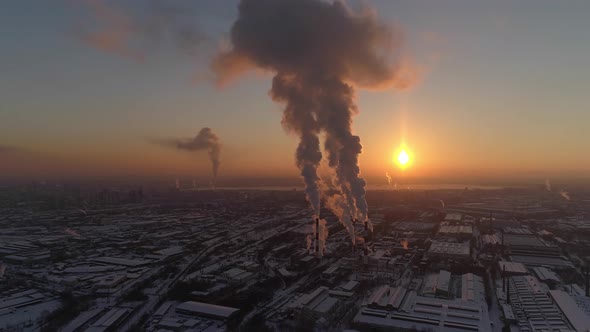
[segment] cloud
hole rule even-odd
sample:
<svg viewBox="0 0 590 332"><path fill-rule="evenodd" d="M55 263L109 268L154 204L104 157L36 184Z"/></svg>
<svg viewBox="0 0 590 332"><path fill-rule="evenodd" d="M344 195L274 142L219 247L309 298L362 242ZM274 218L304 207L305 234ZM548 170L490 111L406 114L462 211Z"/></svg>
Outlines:
<svg viewBox="0 0 590 332"><path fill-rule="evenodd" d="M200 46L207 38L199 26L193 12L186 8L175 6L169 2L159 1L145 1L141 7L133 7L125 8L121 6L110 5L104 0L85 0L78 2L89 12L92 19L79 23L76 35L82 42L98 50L122 56L141 62L154 50L163 45L171 44L177 52L190 56L195 56L198 52Z"/></svg>

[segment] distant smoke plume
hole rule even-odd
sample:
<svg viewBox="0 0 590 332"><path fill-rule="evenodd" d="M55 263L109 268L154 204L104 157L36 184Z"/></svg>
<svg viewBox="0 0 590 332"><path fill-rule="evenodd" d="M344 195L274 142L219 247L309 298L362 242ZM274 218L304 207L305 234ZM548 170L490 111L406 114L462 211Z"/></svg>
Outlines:
<svg viewBox="0 0 590 332"><path fill-rule="evenodd" d="M386 172L385 175L387 179L389 185L391 186L392 184L392 178L389 173L390 172Z"/></svg>
<svg viewBox="0 0 590 332"><path fill-rule="evenodd" d="M545 183L545 187L546 191L551 191L551 184L548 178L547 180L546 178Z"/></svg>
<svg viewBox="0 0 590 332"><path fill-rule="evenodd" d="M445 204L443 200L440 200L442 210L443 209L445 208Z"/></svg>
<svg viewBox="0 0 590 332"><path fill-rule="evenodd" d="M568 191L566 190L568 189L563 189L560 191L560 195L564 198L569 201L570 199L571 201L571 197Z"/></svg>
<svg viewBox="0 0 590 332"><path fill-rule="evenodd" d="M94 23L92 27L85 21L77 31L79 39L88 45L102 51L127 57L135 60L142 61L148 52L165 43L172 43L182 53L193 56L202 42L206 39L195 22L194 16L187 9L172 6L169 2L157 1L147 1L148 5L142 10L119 7L108 5L105 0L86 0L80 1L91 13Z"/></svg>
<svg viewBox="0 0 590 332"><path fill-rule="evenodd" d="M190 151L199 151L206 150L210 159L212 164L213 176L214 180L217 176L220 163L221 143L219 137L213 132L211 128L203 127L193 139L150 139L149 141L156 144L181 150Z"/></svg>
<svg viewBox="0 0 590 332"><path fill-rule="evenodd" d="M327 203L332 208L353 236L350 222L341 218L357 218L363 222L368 221L367 208L365 197L365 181L360 175L358 157L362 150L359 137L352 133L352 118L358 111L355 101L355 87L374 89L391 87L399 89L409 88L415 78L412 71L402 64L400 52L401 37L397 31L379 21L374 12L366 11L360 13L354 12L341 1L330 2L317 0L241 0L238 7L238 18L233 24L230 35L231 49L220 53L211 64L220 85L248 70L257 68L274 73L270 95L273 100L285 105L282 123L286 130L297 135L300 140L296 155L296 163L304 180L306 196L316 215L319 215L320 197L317 170L321 160L319 133L325 133L324 149L327 153L329 167L333 170L336 184L341 195Z"/></svg>

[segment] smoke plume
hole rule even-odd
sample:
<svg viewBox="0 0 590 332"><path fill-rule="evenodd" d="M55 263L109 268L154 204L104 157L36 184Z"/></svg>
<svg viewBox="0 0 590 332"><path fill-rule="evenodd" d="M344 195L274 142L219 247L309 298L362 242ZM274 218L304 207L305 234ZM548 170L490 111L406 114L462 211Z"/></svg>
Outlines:
<svg viewBox="0 0 590 332"><path fill-rule="evenodd" d="M318 246L319 250L316 254L320 257L323 257L325 253L326 246L326 242L328 235L327 223L325 219L320 219L319 222L319 229L320 230L316 229L316 225L314 222L313 227L313 239L309 234L306 240L307 242L308 250L310 249L312 241L314 241L316 233L317 232L319 231L319 239Z"/></svg>
<svg viewBox="0 0 590 332"><path fill-rule="evenodd" d="M390 172L386 172L385 175L387 179L389 185L391 186L392 184L392 178L389 173Z"/></svg>
<svg viewBox="0 0 590 332"><path fill-rule="evenodd" d="M570 199L571 201L571 197L568 191L566 190L568 189L563 189L560 191L560 195L564 198L569 201Z"/></svg>
<svg viewBox="0 0 590 332"><path fill-rule="evenodd" d="M217 76L218 83L222 84L248 70L260 69L274 74L270 95L273 100L285 105L282 123L286 130L297 135L300 141L296 154L296 162L306 187L306 196L315 213L319 214L320 199L319 178L316 172L321 160L319 133L325 134L324 148L340 195L328 201L328 205L341 219L352 236L354 232L349 222L341 218L357 218L364 222L368 222L365 188L366 182L360 175L358 158L362 151L361 139L352 132L352 117L359 112L356 105L355 87L373 89L390 87L401 89L409 87L413 82L414 77L404 64L400 53L401 37L398 31L379 21L375 13L370 11L354 12L341 1L328 2L319 0L241 0L238 7L238 17L232 26L230 36L231 48L215 57L212 67Z"/></svg>
<svg viewBox="0 0 590 332"><path fill-rule="evenodd" d="M176 7L162 1L147 1L148 5L143 10L119 7L107 4L105 0L85 0L80 2L91 14L93 20L81 23L77 30L77 37L87 45L102 51L119 55L139 61L143 61L147 54L162 44L172 43L179 52L191 56L196 54L199 46L206 38L195 22L194 16L185 8ZM95 25L89 26L89 22Z"/></svg>
<svg viewBox="0 0 590 332"><path fill-rule="evenodd" d="M545 183L545 187L546 191L551 191L551 184L548 178L547 180L546 178Z"/></svg>
<svg viewBox="0 0 590 332"><path fill-rule="evenodd" d="M204 126L194 138L190 139L150 139L149 141L156 144L181 150L190 151L201 151L206 150L212 164L213 178L215 179L218 174L218 170L220 163L221 143L219 137L213 132L211 128L205 127Z"/></svg>
<svg viewBox="0 0 590 332"><path fill-rule="evenodd" d="M349 234L353 244L355 243L355 229L351 219L353 219L350 212L350 209L343 196L339 194L334 195L325 197L325 203L328 208L337 216L341 224L345 227Z"/></svg>

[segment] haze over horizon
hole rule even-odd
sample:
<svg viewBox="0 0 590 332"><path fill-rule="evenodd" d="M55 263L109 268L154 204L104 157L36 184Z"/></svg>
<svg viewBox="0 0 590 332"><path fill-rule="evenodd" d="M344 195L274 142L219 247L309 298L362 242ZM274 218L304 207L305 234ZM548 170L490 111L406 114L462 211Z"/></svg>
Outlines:
<svg viewBox="0 0 590 332"><path fill-rule="evenodd" d="M193 137L202 127L210 127L223 141L223 155L219 170L219 178L296 178L295 151L298 142L294 135L287 135L281 126L282 108L268 97L272 75L261 71L246 75L221 88L215 85L209 66L213 56L228 45L229 29L237 15L237 1L200 1L187 6L180 1L170 1L171 6L183 6L182 16L175 11L150 29L150 35L137 38L138 31L126 25L151 18L147 2L129 1L124 6L114 1L58 1L43 4L29 0L9 2L0 14L0 35L5 42L0 53L0 124L0 179L36 179L116 177L210 177L211 164L205 150L188 153L145 142L148 137ZM590 3L574 0L565 5L550 1L439 2L373 0L368 3L381 19L403 34L401 57L412 65L419 79L406 90L356 91L359 114L354 117L353 134L360 136L363 149L359 162L368 184L385 182L386 171L395 178L416 179L483 179L529 179L540 184L546 179L590 179L589 131L590 105L585 95L590 69L586 55L590 50L590 23L587 19ZM108 33L118 37L100 45L88 35L105 29L104 7L122 26ZM393 161L402 144L411 154L411 166L402 171ZM349 1L351 8L361 8L360 1ZM322 164L319 173L326 176L328 167ZM94 8L90 3L106 5Z"/></svg>

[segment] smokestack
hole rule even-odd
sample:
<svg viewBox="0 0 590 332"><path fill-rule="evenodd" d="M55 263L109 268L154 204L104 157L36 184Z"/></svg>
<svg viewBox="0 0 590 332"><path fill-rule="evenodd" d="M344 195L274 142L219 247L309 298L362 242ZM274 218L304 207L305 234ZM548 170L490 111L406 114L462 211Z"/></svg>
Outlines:
<svg viewBox="0 0 590 332"><path fill-rule="evenodd" d="M510 295L510 287L509 283L510 279L508 278L506 278L507 282L506 281L506 286L507 302L509 304L511 304Z"/></svg>
<svg viewBox="0 0 590 332"><path fill-rule="evenodd" d="M319 218L320 217L316 218L316 254L319 258L320 254L319 252L320 248L319 239L320 239L319 232Z"/></svg>
<svg viewBox="0 0 590 332"><path fill-rule="evenodd" d="M217 177L219 166L220 166L221 142L218 136L213 132L211 128L203 127L193 139L149 139L150 142L156 144L167 147L185 151L207 151L210 160L212 165L213 181L213 186Z"/></svg>
<svg viewBox="0 0 590 332"><path fill-rule="evenodd" d="M335 186L341 199L330 206L351 235L351 243L355 241L349 218L354 217L367 221L366 182L361 176L359 156L362 152L361 138L352 131L353 118L358 112L355 89L360 88L380 89L389 88L401 90L411 87L416 78L413 68L409 68L401 56L402 37L400 33L379 20L375 11L366 10L356 12L341 1L303 0L240 0L238 6L238 16L231 28L229 48L217 54L212 63L218 84L222 85L248 71L256 69L272 73L273 77L269 95L274 101L284 105L282 123L285 130L296 135L299 139L296 155L296 163L305 184L307 199L314 208L319 205L321 181L317 173L322 157L320 137L325 137L324 147Z"/></svg>

